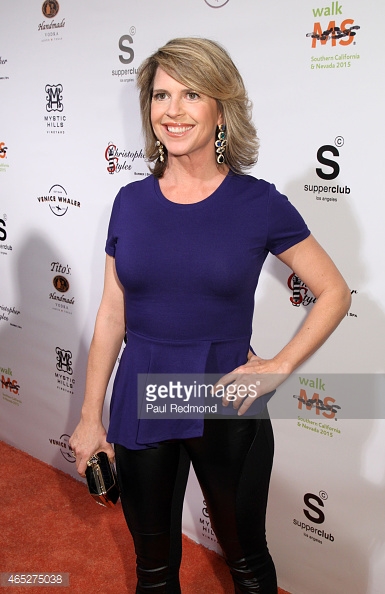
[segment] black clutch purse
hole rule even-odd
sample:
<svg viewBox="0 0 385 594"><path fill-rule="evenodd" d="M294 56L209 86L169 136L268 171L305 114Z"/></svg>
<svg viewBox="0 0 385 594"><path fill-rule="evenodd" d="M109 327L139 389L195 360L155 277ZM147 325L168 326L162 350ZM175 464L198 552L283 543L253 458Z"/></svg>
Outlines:
<svg viewBox="0 0 385 594"><path fill-rule="evenodd" d="M86 477L89 490L90 493L97 503L106 507L113 507L116 503L119 497L119 492L116 474L114 467L109 460L107 454L104 452L99 452L92 456L87 462Z"/></svg>

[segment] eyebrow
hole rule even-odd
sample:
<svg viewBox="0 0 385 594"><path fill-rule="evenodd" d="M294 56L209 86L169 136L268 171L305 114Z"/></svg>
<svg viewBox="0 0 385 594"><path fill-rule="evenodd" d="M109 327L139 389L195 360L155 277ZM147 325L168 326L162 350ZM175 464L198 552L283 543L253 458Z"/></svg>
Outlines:
<svg viewBox="0 0 385 594"><path fill-rule="evenodd" d="M193 92L198 94L202 94L199 91L193 88L186 88L188 87L181 89L181 92ZM165 93L170 92L165 89L154 89L153 88L152 93Z"/></svg>

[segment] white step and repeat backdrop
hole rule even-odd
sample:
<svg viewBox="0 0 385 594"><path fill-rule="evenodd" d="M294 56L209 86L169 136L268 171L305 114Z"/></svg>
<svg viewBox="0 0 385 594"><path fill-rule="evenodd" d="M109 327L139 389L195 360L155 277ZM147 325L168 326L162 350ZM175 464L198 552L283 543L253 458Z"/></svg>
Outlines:
<svg viewBox="0 0 385 594"><path fill-rule="evenodd" d="M254 105L254 117L261 139L261 156L253 174L274 182L300 210L317 239L325 246L344 274L352 292L352 307L336 333L290 382L284 393L289 410L280 415L279 398L272 406L276 439L276 454L268 516L268 540L277 565L280 584L294 594L382 594L385 577L385 425L362 378L383 377L385 353L385 295L383 259L385 248L383 186L384 93L382 25L385 9L378 0L330 2L247 0L115 0L112 4L96 0L25 1L0 0L0 325L1 439L77 477L67 440L78 420L84 386L86 358L102 288L105 237L112 201L120 187L146 175L135 81L138 66L146 56L174 36L204 36L218 40L228 49L243 76ZM257 294L253 344L260 355L270 357L291 337L315 299L293 272L271 257L266 265ZM191 476L184 515L184 532L208 547L218 549L196 481ZM347 396L358 380L361 413L344 414L343 398ZM109 392L105 409L107 423Z"/></svg>

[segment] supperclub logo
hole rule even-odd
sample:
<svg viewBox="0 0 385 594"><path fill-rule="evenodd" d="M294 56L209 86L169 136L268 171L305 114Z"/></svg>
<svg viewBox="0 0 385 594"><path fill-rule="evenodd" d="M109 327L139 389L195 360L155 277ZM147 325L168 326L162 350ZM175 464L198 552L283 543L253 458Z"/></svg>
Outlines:
<svg viewBox="0 0 385 594"><path fill-rule="evenodd" d="M69 440L70 436L67 434L63 434L57 439L53 438L49 438L49 442L53 447L58 447L62 455L68 463L75 463L76 460L69 445Z"/></svg>
<svg viewBox="0 0 385 594"><path fill-rule="evenodd" d="M54 18L58 15L60 7L58 0L45 0L42 5L42 13L46 20L44 20L38 24L38 31L42 32L42 37L41 41L62 41L62 32L65 26L65 17L60 20Z"/></svg>
<svg viewBox="0 0 385 594"><path fill-rule="evenodd" d="M45 97L46 103L45 108L48 115L43 116L46 128L46 132L50 134L64 134L67 118L63 112L64 110L63 95L63 85L61 84L54 85L46 84L45 87Z"/></svg>
<svg viewBox="0 0 385 594"><path fill-rule="evenodd" d="M8 242L6 243L8 236L7 225L8 219L7 214L3 214L1 218L0 219L0 254L4 255L8 255L12 250L12 246Z"/></svg>
<svg viewBox="0 0 385 594"><path fill-rule="evenodd" d="M68 212L69 208L74 208L72 207L80 208L81 205L79 201L73 199L68 197L67 192L64 187L58 184L54 184L49 190L47 194L37 197L38 202L42 204L48 204L51 211L55 216L62 217Z"/></svg>
<svg viewBox="0 0 385 594"><path fill-rule="evenodd" d="M136 150L120 150L115 143L111 141L107 145L104 154L105 159L107 162L106 170L110 175L124 171L129 171L133 170L134 162L138 159L144 160L144 154L142 149ZM147 175L144 173L134 172L135 175Z"/></svg>
<svg viewBox="0 0 385 594"><path fill-rule="evenodd" d="M8 147L5 142L0 142L0 173L3 172L5 173L9 167L9 164L5 161L7 161L7 153Z"/></svg>
<svg viewBox="0 0 385 594"><path fill-rule="evenodd" d="M288 288L291 290L292 294L290 297L290 301L293 306L298 307L301 305L305 306L305 307L316 302L316 297L312 294L310 290L302 280L298 276L294 271L288 278L287 283ZM348 317L357 317L357 315L349 311L346 315ZM358 291L356 290L351 290L351 296L357 295Z"/></svg>
<svg viewBox="0 0 385 594"><path fill-rule="evenodd" d="M67 277L71 275L71 267L67 265L64 265L58 261L52 261L50 267L50 271L55 274L52 280L52 284L55 290L49 292L49 299L53 301L53 309L62 313L72 314L71 309L75 302L75 299L73 295L68 294L70 287L70 283Z"/></svg>
<svg viewBox="0 0 385 594"><path fill-rule="evenodd" d="M313 25L313 30L307 33L306 36L311 39L311 49L338 50L331 54L319 55L319 53L312 55L310 64L312 70L323 69L349 69L360 59L360 55L352 50L351 46L356 44L356 36L361 27L351 18L345 18L343 14L343 7L338 1L334 1L330 6L317 8L312 8L313 18L317 19Z"/></svg>
<svg viewBox="0 0 385 594"><path fill-rule="evenodd" d="M220 8L227 4L230 1L228 0L204 0L206 4L212 8Z"/></svg>
<svg viewBox="0 0 385 594"><path fill-rule="evenodd" d="M341 170L339 162L340 150L346 142L342 136L337 136L334 140L334 144L327 144L320 146L317 150L316 156L319 166L315 166L315 173L318 178L316 182L311 182L304 185L304 191L313 194L314 198L321 203L327 204L336 203L341 196L348 197L351 193L351 188L345 183L341 184L335 181L340 174Z"/></svg>
<svg viewBox="0 0 385 594"><path fill-rule="evenodd" d="M331 532L322 526L325 522L326 518L326 514L325 503L328 499L328 495L326 491L322 490L317 494L309 492L304 494L303 501L305 506L302 510L304 516L299 520L295 518L293 520L293 525L302 530L303 536L318 544L325 544L327 541L331 543L335 541L335 538Z"/></svg>
<svg viewBox="0 0 385 594"><path fill-rule="evenodd" d="M71 351L58 347L57 346L55 350L56 356L56 370L55 374L56 382L56 386L58 390L73 394L73 388L75 384L75 378L73 378L73 363L72 358L73 356Z"/></svg>
<svg viewBox="0 0 385 594"><path fill-rule="evenodd" d="M2 399L18 407L22 402L20 399L20 385L18 381L13 377L13 373L10 367L6 368L0 367L1 379Z"/></svg>
<svg viewBox="0 0 385 594"><path fill-rule="evenodd" d="M121 36L118 41L117 45L119 50L118 57L120 64L117 64L118 67L113 68L111 71L112 76L121 83L131 83L135 82L138 70L133 64L135 56L134 43L134 37L136 33L136 26L131 26L128 33Z"/></svg>

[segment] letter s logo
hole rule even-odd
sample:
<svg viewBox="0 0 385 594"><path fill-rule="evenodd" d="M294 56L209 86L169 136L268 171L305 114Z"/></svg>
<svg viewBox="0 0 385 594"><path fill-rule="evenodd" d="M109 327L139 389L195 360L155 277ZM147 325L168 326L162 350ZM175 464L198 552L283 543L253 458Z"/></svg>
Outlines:
<svg viewBox="0 0 385 594"><path fill-rule="evenodd" d="M5 241L7 237L7 234L5 228L6 224L4 220L2 219L0 219L0 241Z"/></svg>
<svg viewBox="0 0 385 594"><path fill-rule="evenodd" d="M128 64L132 62L134 58L134 50L131 48L124 45L124 41L128 41L131 45L133 42L133 38L129 35L123 35L119 40L119 49L123 52L129 53L129 57L124 57L123 55L119 55L119 60L124 64Z"/></svg>
<svg viewBox="0 0 385 594"><path fill-rule="evenodd" d="M339 164L335 161L334 161L323 156L325 152L331 152L335 156L339 156L339 152L337 148L332 145L324 145L319 148L317 152L317 158L318 162L322 164L332 168L332 173L326 173L320 168L316 168L316 172L318 176L322 179L329 180L335 179L338 175L340 171Z"/></svg>
<svg viewBox="0 0 385 594"><path fill-rule="evenodd" d="M304 501L305 505L313 511L316 515L315 517L312 515L310 513L307 509L303 509L304 514L308 520L317 524L322 524L325 520L325 516L322 510L315 505L310 502L312 499L316 501L320 507L324 507L324 504L321 498L316 495L311 493L307 493L304 497Z"/></svg>

